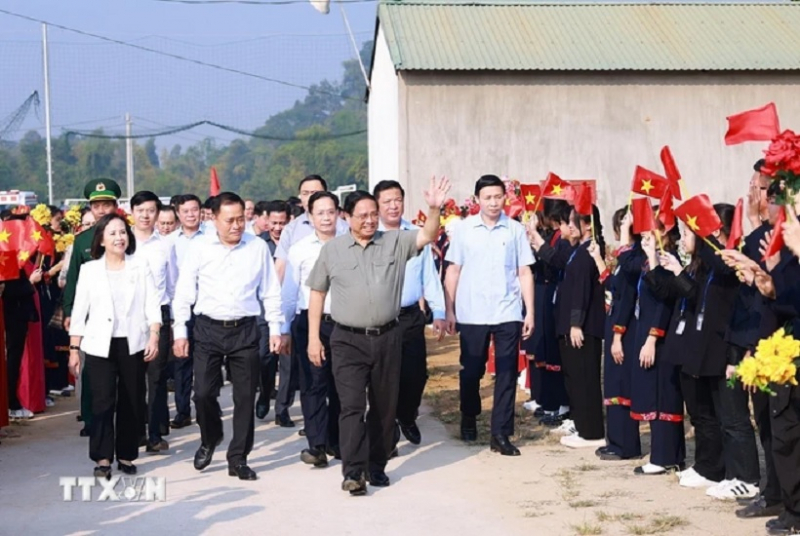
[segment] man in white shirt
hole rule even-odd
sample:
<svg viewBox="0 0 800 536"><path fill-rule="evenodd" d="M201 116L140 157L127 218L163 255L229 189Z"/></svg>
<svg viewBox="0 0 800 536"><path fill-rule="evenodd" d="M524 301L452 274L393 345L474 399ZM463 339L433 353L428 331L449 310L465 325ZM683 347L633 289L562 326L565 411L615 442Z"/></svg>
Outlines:
<svg viewBox="0 0 800 536"><path fill-rule="evenodd" d="M178 196L175 203L181 225L182 226L169 237L173 240L179 273L187 255L187 250L192 242L206 235L201 224L201 202L199 198L192 194ZM174 361L174 373L176 414L169 426L176 429L191 425L191 398L193 382L193 332L194 320L193 315L186 325L189 343L189 353L187 358Z"/></svg>
<svg viewBox="0 0 800 536"><path fill-rule="evenodd" d="M330 358L317 366L312 364L307 353L308 339L308 309L310 289L306 284L306 279L314 266L324 244L338 235L336 228L339 208L338 197L328 192L316 192L309 198L308 211L315 232L298 241L289 250L282 293L283 310L286 321L282 330L285 344L291 332L293 351L299 363L300 373L300 397L308 448L301 451L301 461L315 467L324 467L328 465L327 453L339 459L339 429L338 422L340 406L334 383ZM330 336L335 325L330 315L330 296L327 296L323 308L323 316L320 328L320 335L328 356L332 355L330 349Z"/></svg>
<svg viewBox="0 0 800 536"><path fill-rule="evenodd" d="M148 423L146 452L157 453L167 451L169 446L162 436L169 433L169 413L167 401L166 370L170 347L170 331L171 317L170 304L172 300L177 279L177 261L173 244L167 239L154 232L161 204L159 198L151 191L139 191L132 197L130 203L134 221L133 231L136 241L135 257L145 259L153 275L159 296L162 317L158 357L147 364L147 409Z"/></svg>
<svg viewBox="0 0 800 536"><path fill-rule="evenodd" d="M194 457L194 467L200 471L210 464L215 449L223 439L222 421L218 411L218 399L222 381L222 360L227 356L233 385L233 435L227 451L228 474L243 480L256 480L256 474L247 464L247 457L253 447L255 398L259 379L259 332L256 320L262 309L270 330L270 350L277 353L281 346L280 330L284 320L281 310L280 285L265 242L245 232L244 202L237 194L224 192L214 198L211 207L217 233L202 238L192 245L181 268L173 304L175 341L173 348L176 358L188 357L189 352L186 324L191 319L193 303L195 319L194 334L195 401L198 423L201 430L201 445Z"/></svg>

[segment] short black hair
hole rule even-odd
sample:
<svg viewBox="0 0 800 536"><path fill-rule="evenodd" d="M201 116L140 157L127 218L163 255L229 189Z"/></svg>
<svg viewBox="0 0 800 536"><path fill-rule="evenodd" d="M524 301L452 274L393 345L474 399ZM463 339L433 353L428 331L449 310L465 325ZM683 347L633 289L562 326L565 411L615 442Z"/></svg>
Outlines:
<svg viewBox="0 0 800 536"><path fill-rule="evenodd" d="M185 196L179 194L178 194L171 196L169 204L174 207L177 207L179 203L180 198ZM199 198L198 200L198 205L199 203Z"/></svg>
<svg viewBox="0 0 800 536"><path fill-rule="evenodd" d="M49 209L51 213L51 217L55 217L56 215L61 214L63 215L64 213L63 209L54 205L48 205L48 209Z"/></svg>
<svg viewBox="0 0 800 536"><path fill-rule="evenodd" d="M766 163L765 159L763 158L762 158L755 162L755 163L753 167L754 171L761 173L762 173L762 168Z"/></svg>
<svg viewBox="0 0 800 536"><path fill-rule="evenodd" d="M367 191L361 190L357 190L353 192L351 192L345 199L343 211L349 215L352 216L356 205L361 201L366 199L374 202L377 208L377 201L375 197Z"/></svg>
<svg viewBox="0 0 800 536"><path fill-rule="evenodd" d="M217 196L209 196L201 206L201 208L208 209L212 209L213 204L216 197Z"/></svg>
<svg viewBox="0 0 800 536"><path fill-rule="evenodd" d="M222 206L227 205L234 205L239 204L244 211L245 205L243 199L238 194L231 192L223 192L218 195L210 198L211 202L209 207L214 215L218 215Z"/></svg>
<svg viewBox="0 0 800 536"><path fill-rule="evenodd" d="M287 198L286 202L289 207L290 217L295 218L301 215L305 212L302 206L302 201L298 198L300 197L292 196Z"/></svg>
<svg viewBox="0 0 800 536"><path fill-rule="evenodd" d="M767 196L770 197L774 196L778 196L782 193L783 189L781 186L781 182L777 180L773 180L775 181L771 181L767 189Z"/></svg>
<svg viewBox="0 0 800 536"><path fill-rule="evenodd" d="M131 208L141 205L147 202L156 202L156 208L160 210L161 204L160 200L156 194L150 191L140 191L135 193L132 197L130 201Z"/></svg>
<svg viewBox="0 0 800 536"><path fill-rule="evenodd" d="M176 208L180 208L181 206L190 202L195 202L198 204L198 208L202 208L203 204L199 197L193 194L185 194L177 196L173 198L178 197L173 204Z"/></svg>
<svg viewBox="0 0 800 536"><path fill-rule="evenodd" d="M159 209L159 212L171 212L176 218L177 220L177 214L176 209L174 206L170 205L165 205L163 203Z"/></svg>
<svg viewBox="0 0 800 536"><path fill-rule="evenodd" d="M474 195L477 197L482 189L487 187L498 186L505 192L505 186L503 182L500 178L495 175L484 175L475 183Z"/></svg>
<svg viewBox="0 0 800 536"><path fill-rule="evenodd" d="M327 198L332 200L337 211L339 210L339 198L335 194L328 192L316 192L310 196L308 203L308 208L309 214L312 210L314 205L318 200Z"/></svg>
<svg viewBox="0 0 800 536"><path fill-rule="evenodd" d="M284 212L287 216L287 219L291 217L290 207L285 201L279 200L273 200L266 203L265 211L267 215L274 213Z"/></svg>
<svg viewBox="0 0 800 536"><path fill-rule="evenodd" d="M259 201L255 204L254 209L254 215L259 216L260 216L267 212L268 201Z"/></svg>
<svg viewBox="0 0 800 536"><path fill-rule="evenodd" d="M562 214L570 208L567 202L563 200L557 199L546 198L541 201L541 203L544 207L544 216L557 223L561 223L564 222Z"/></svg>
<svg viewBox="0 0 800 536"><path fill-rule="evenodd" d="M403 198L405 197L405 193L402 187L399 182L392 180L383 180L376 184L373 190L373 195L377 200L383 191L394 189L399 189Z"/></svg>
<svg viewBox="0 0 800 536"><path fill-rule="evenodd" d="M327 183L320 175L316 174L310 174L301 180L298 186L298 191L302 189L302 187L306 182L317 181L322 185L324 190L327 191L328 187Z"/></svg>
<svg viewBox="0 0 800 536"><path fill-rule="evenodd" d="M129 244L125 251L126 255L131 255L135 253L136 247L136 240L126 218L115 212L113 212L102 217L96 224L94 228L94 234L91 245L91 255L93 259L99 259L105 253L105 249L102 244L103 240L104 231L110 222L117 219L123 222L128 238Z"/></svg>

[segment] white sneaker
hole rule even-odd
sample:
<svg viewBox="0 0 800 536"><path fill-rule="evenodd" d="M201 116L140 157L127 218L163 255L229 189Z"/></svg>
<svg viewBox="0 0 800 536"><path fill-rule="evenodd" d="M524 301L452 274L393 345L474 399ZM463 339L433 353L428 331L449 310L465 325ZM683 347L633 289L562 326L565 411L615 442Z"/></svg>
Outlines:
<svg viewBox="0 0 800 536"><path fill-rule="evenodd" d="M574 424L574 421L568 419L563 421L561 425L557 428L550 430L550 433L567 436L573 435L577 435L577 430Z"/></svg>
<svg viewBox="0 0 800 536"><path fill-rule="evenodd" d="M650 463L635 468L634 471L635 474L653 475L658 475L666 473L668 471L665 467Z"/></svg>
<svg viewBox="0 0 800 536"><path fill-rule="evenodd" d="M692 468L679 473L679 485L683 487L692 488L710 488L715 486L719 483L707 479L698 473Z"/></svg>
<svg viewBox="0 0 800 536"><path fill-rule="evenodd" d="M706 494L713 497L716 492L729 486L732 480L725 479L708 488Z"/></svg>
<svg viewBox="0 0 800 536"><path fill-rule="evenodd" d="M75 388L73 385L69 384L68 386L61 390L64 391L71 392L75 390Z"/></svg>
<svg viewBox="0 0 800 536"><path fill-rule="evenodd" d="M566 436L561 438L560 442L561 444L570 448L596 448L606 446L606 442L605 439L591 440L584 439L578 433Z"/></svg>
<svg viewBox="0 0 800 536"><path fill-rule="evenodd" d="M34 417L34 413L26 408L21 408L23 409L19 410L21 413L21 418L27 419L31 419Z"/></svg>
<svg viewBox="0 0 800 536"><path fill-rule="evenodd" d="M51 407L55 406L55 402L53 398L49 396L47 396L45 400L46 407Z"/></svg>
<svg viewBox="0 0 800 536"><path fill-rule="evenodd" d="M746 499L755 497L759 493L759 489L757 486L743 482L737 479L729 480L727 486L721 487L710 488L707 492L708 495L721 500L727 500Z"/></svg>
<svg viewBox="0 0 800 536"><path fill-rule="evenodd" d="M528 411L533 412L540 407L542 407L534 400L529 400L523 404L523 408Z"/></svg>

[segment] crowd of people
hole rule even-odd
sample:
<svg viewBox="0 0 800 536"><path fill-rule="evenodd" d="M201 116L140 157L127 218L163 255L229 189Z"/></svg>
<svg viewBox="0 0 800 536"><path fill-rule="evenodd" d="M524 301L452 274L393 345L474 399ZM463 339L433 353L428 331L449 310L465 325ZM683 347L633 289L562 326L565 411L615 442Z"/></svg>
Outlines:
<svg viewBox="0 0 800 536"><path fill-rule="evenodd" d="M746 195L746 219L751 229L739 249L725 247L739 222L733 205L712 205L720 225L701 235L693 222L679 224L658 218L642 232L628 205L613 213L614 248L606 248L598 206L548 197L545 184L535 210L518 217L508 216L508 184L493 174L481 177L474 186L474 209L459 211L457 225L439 226L450 185L446 179L433 180L424 195L429 211L414 224L405 218L405 191L396 181L381 181L372 192L354 191L341 203L318 174L303 178L295 201L249 201L227 191L202 201L194 195L177 195L165 206L153 192L139 191L130 200L130 219L118 210L119 186L109 178L87 183L83 228L68 252L25 267L4 289L9 417L26 418L43 409L47 394L69 389L69 372L78 382L83 426L96 476L109 477L116 459L118 471L135 475L138 452L167 453L169 430L192 426L192 401L201 436L193 467L203 471L224 439L218 395L225 381L233 383L233 435L226 450L229 474L245 481L258 478L248 464L256 419L266 419L274 396L275 425L295 427L288 412L299 389L307 447L300 454L301 461L314 467L327 467L330 457L342 460L342 489L354 495L391 483L385 469L402 435L414 445L423 440L416 422L427 377L425 327L432 326L434 337L459 336L461 434L465 442L477 440L480 390L491 346L494 363L494 398L491 415L490 450L509 456L521 455L513 442L520 351L527 355L531 397L524 406L568 448L593 448L600 461L642 459L640 424L648 422L650 434L649 459L633 471L644 477L679 471L681 486L706 488L709 497L744 501L739 517L774 516L767 528L778 535L800 528L800 436L795 425L800 417L800 392L790 384L778 386L776 396L729 385L739 363L780 326L798 324L800 227L790 198L782 228L784 246L776 253L770 249L784 185L764 174L759 160ZM686 468L685 414L694 429L694 465ZM47 389L32 389L27 379L47 361ZM766 475L761 475L753 417L766 458ZM24 356L37 350L29 341L35 329L44 355L37 361ZM168 414L168 385L174 386L175 415ZM52 207L53 219L64 213Z"/></svg>

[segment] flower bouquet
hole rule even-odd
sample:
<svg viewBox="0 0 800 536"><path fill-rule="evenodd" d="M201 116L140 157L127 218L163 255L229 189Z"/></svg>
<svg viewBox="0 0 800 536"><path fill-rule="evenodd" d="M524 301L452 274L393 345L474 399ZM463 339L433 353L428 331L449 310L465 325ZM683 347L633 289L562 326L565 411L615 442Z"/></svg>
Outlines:
<svg viewBox="0 0 800 536"><path fill-rule="evenodd" d="M729 379L729 386L733 387L737 379L744 385L748 387L755 387L764 392L774 395L774 391L770 388L770 384L783 385L787 384L798 385L796 377L798 356L800 358L800 341L797 340L782 327L767 338L759 341L753 356L744 358L736 368L734 375Z"/></svg>

